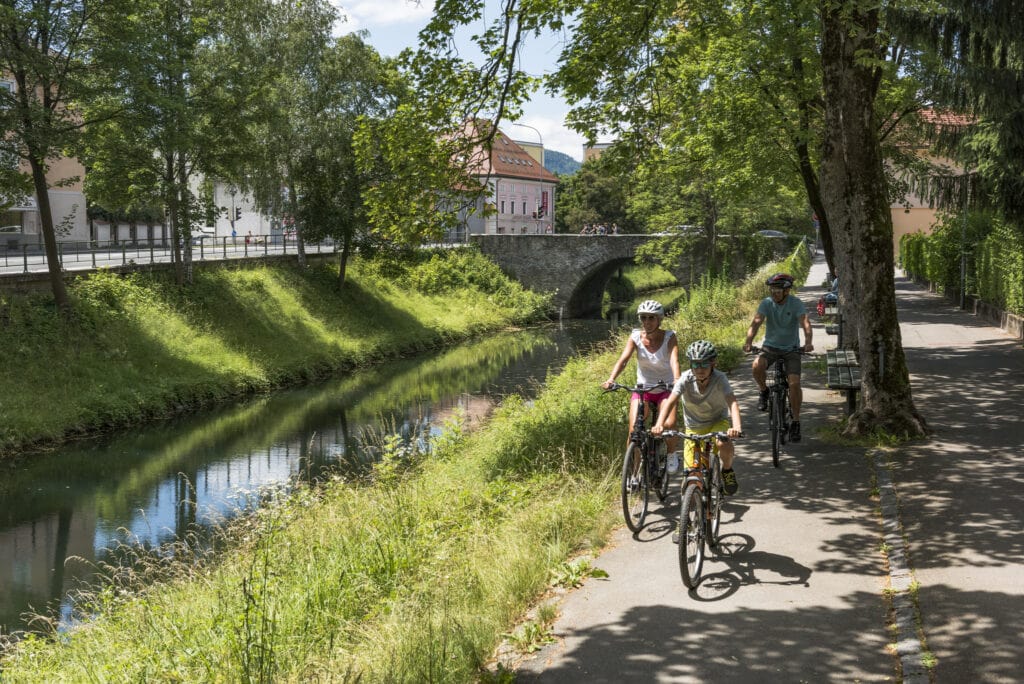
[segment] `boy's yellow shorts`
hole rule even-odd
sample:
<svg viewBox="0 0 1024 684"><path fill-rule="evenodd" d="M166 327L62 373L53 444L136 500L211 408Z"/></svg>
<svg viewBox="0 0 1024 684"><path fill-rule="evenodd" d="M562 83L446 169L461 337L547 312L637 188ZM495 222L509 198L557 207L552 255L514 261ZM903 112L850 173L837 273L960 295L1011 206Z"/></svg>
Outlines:
<svg viewBox="0 0 1024 684"><path fill-rule="evenodd" d="M731 423L724 419L707 428L698 430L686 428L686 434L695 434L699 435L722 431L726 431L731 427ZM694 451L695 443L690 440L685 440L684 453L684 467L690 469L694 467Z"/></svg>

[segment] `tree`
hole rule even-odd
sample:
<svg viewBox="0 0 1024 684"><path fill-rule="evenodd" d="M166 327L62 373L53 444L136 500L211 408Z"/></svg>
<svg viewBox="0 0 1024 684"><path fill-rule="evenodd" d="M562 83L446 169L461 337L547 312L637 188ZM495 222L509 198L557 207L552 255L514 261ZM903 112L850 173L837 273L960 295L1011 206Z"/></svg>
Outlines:
<svg viewBox="0 0 1024 684"><path fill-rule="evenodd" d="M178 284L191 282L191 229L206 214L193 188L198 177L225 175L225 169L237 166L244 153L234 132L243 129L247 95L253 86L252 70L233 54L239 38L255 28L262 0L238 0L227 5L201 0L136 0L130 12L110 13L96 29L116 39L93 38L92 63L103 66L92 73L96 89L106 93L90 105L118 115L88 128L80 155L88 168L87 191L95 201L111 210L139 211L155 205L163 208L172 238Z"/></svg>
<svg viewBox="0 0 1024 684"><path fill-rule="evenodd" d="M896 311L894 273L891 257L893 229L880 141L874 119L885 47L881 35L881 10L876 3L822 3L822 59L826 122L822 160L822 196L830 210L833 230L842 259L843 307L854 328L860 352L863 407L850 418L851 431L863 433L880 426L896 434L920 435L925 430L924 420L914 408Z"/></svg>
<svg viewBox="0 0 1024 684"><path fill-rule="evenodd" d="M975 206L995 209L1024 232L1024 106L1019 95L1024 89L1024 10L1018 2L1003 0L980 3L964 0L940 0L938 10L925 11L915 6L893 8L893 29L908 42L932 56L921 76L933 105L961 115L957 120L950 117L939 130L930 131L940 151L961 161L969 169L967 174L937 174L932 170L922 188L938 205L956 211L961 209L969 197Z"/></svg>
<svg viewBox="0 0 1024 684"><path fill-rule="evenodd" d="M629 170L624 172L615 168L610 151L606 151L602 156L586 161L575 174L561 181L559 197L559 211L556 217L558 232L578 233L583 226L590 224L618 225L621 231L627 233L641 233L643 227L629 216L628 187Z"/></svg>
<svg viewBox="0 0 1024 684"><path fill-rule="evenodd" d="M15 82L12 92L0 88L0 121L5 132L2 148L7 157L25 161L29 169L30 186L36 197L47 260L51 287L56 305L65 312L70 306L62 275L57 246L57 230L49 199L49 182L47 178L50 162L72 146L86 122L74 107L75 101L88 96L83 87L88 47L85 37L86 28L98 12L109 7L110 3L87 3L80 0L9 0L0 6L0 69ZM8 169L5 173L7 195L22 195L29 187L21 173Z"/></svg>
<svg viewBox="0 0 1024 684"><path fill-rule="evenodd" d="M250 132L253 153L238 184L251 186L258 205L270 215L291 220L297 231L301 259L306 239L333 238L340 246L339 286L344 284L347 262L356 246L369 239L370 233L363 198L366 179L358 167L354 142L361 118L380 119L391 113L403 88L395 68L354 34L332 39L331 32L337 13L328 2L281 2L273 5L269 30L256 42L258 54L265 56L260 62L262 94Z"/></svg>
<svg viewBox="0 0 1024 684"><path fill-rule="evenodd" d="M845 297L858 301L851 308L851 323L858 328L864 374L864 408L849 424L852 433L880 426L907 434L919 434L924 426L913 405L896 319L891 254L892 236L888 181L882 161L882 141L903 112L916 107L912 80L901 81L906 51L888 42L877 3L829 0L774 3L752 0L732 4L697 0L640 4L609 0L547 3L543 6L506 0L501 15L483 36L516 36L544 27L568 32L559 71L549 83L564 90L575 106L569 120L593 140L598 132L612 132L641 157L653 152L661 160L703 158L702 173L692 177L696 198L706 197L705 221L713 221L718 208L740 196L792 185L782 178L797 176L833 244L828 257L850 285ZM429 27L421 43L429 50L448 44L436 29L479 14L480 4L449 1L436 4L435 14L445 18ZM500 40L486 44L484 73L515 58ZM843 43L844 31L854 35Z"/></svg>

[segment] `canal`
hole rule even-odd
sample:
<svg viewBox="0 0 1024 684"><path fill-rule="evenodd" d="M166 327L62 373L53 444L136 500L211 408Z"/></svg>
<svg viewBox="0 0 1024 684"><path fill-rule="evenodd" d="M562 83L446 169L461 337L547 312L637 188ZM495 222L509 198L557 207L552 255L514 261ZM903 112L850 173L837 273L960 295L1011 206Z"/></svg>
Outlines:
<svg viewBox="0 0 1024 684"><path fill-rule="evenodd" d="M0 464L0 634L26 630L25 614L53 612L66 622L73 612L69 595L92 575L97 565L113 561L112 549L122 543L138 543L150 548L171 542L189 532L205 530L245 510L260 489L314 479L326 471L361 469L373 461L385 434L423 443L456 416L471 429L507 394L534 395L551 372L557 372L571 358L610 338L608 321L579 321L494 335L434 354L390 361L370 370L338 376L316 385L259 396L240 403L137 428L124 433L69 444L56 451Z"/></svg>

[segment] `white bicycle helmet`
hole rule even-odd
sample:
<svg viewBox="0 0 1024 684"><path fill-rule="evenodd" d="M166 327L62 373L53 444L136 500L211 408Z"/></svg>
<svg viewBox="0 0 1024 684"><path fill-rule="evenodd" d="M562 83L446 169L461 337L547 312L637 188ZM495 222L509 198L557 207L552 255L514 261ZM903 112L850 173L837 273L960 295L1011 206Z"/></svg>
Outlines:
<svg viewBox="0 0 1024 684"><path fill-rule="evenodd" d="M686 356L688 360L700 362L714 360L717 356L717 351L713 343L707 340L699 340L690 344L686 350Z"/></svg>
<svg viewBox="0 0 1024 684"><path fill-rule="evenodd" d="M646 314L654 314L663 318L665 315L664 307L658 301L652 300L646 300L639 305L637 311L637 315Z"/></svg>

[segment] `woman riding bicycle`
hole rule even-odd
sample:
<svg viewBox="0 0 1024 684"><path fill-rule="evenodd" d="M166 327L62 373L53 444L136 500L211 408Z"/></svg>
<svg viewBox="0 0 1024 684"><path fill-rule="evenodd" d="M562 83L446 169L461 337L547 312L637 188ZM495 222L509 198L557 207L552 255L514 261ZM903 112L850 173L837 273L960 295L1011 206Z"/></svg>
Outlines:
<svg viewBox="0 0 1024 684"><path fill-rule="evenodd" d="M803 328L805 345L801 349L806 352L813 352L812 327L803 302L790 294L794 281L793 277L784 273L776 273L765 281L770 290L770 295L761 301L748 329L743 349L749 354L755 336L761 324L766 322L766 333L762 344L763 350L754 360L752 370L753 377L759 389L758 410L766 411L768 402L767 369L779 356L785 359L789 384L789 396L793 419L790 425L789 440L797 443L801 440L800 413L802 399L799 330Z"/></svg>
<svg viewBox="0 0 1024 684"><path fill-rule="evenodd" d="M685 432L692 434L706 434L714 432L726 432L730 438L738 437L742 431L742 426L739 406L726 374L716 368L717 350L709 340L697 340L687 347L686 354L690 367L678 380L662 406L661 415L667 414L670 409L674 410L678 399L682 401ZM732 441L717 440L717 445L723 468L722 472L725 493L732 496L739 488L733 465L735 450ZM694 468L694 443L688 440L685 445L685 468ZM655 435L661 434L668 426L660 418L651 431Z"/></svg>
<svg viewBox="0 0 1024 684"><path fill-rule="evenodd" d="M660 329L666 312L658 301L648 300L639 305L637 312L641 327L633 330L621 355L614 365L608 379L601 385L606 389L610 389L621 372L635 352L637 357L637 384L652 385L659 383L671 386L680 375L678 356L677 338L674 331ZM668 394L666 389L650 392L634 393L630 406L629 424L631 432L635 423L637 406L643 401L644 407L649 402L661 403ZM674 404L667 413L663 411L659 419L664 419L664 425L673 429L676 423L676 410ZM675 440L666 440L668 451L675 453ZM678 464L674 468L670 458L670 470L674 471Z"/></svg>

